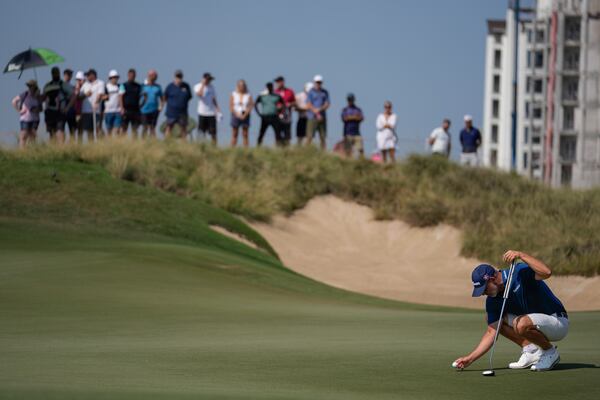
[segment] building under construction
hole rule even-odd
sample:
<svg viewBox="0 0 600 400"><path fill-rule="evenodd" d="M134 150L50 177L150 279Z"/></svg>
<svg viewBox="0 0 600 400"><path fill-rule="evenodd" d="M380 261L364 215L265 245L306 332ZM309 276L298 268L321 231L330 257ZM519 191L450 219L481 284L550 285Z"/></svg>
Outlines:
<svg viewBox="0 0 600 400"><path fill-rule="evenodd" d="M581 188L600 185L600 0L539 0L531 8L517 8L520 2L514 2L508 8L506 20L488 20L486 54L483 135L483 165L511 170L554 186L566 186Z"/></svg>

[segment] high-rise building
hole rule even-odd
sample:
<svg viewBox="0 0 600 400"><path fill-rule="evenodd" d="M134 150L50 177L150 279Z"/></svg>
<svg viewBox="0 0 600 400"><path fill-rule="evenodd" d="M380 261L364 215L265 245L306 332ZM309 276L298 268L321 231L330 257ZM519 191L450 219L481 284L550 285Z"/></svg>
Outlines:
<svg viewBox="0 0 600 400"><path fill-rule="evenodd" d="M509 170L514 170L523 175L543 181L552 186L566 186L581 188L600 185L600 0L538 0L533 8L521 9L518 27L517 82L517 100L516 139L512 135L512 115L514 95L515 47L515 29L514 6L509 6L505 20L488 20L486 51L483 135L483 165Z"/></svg>

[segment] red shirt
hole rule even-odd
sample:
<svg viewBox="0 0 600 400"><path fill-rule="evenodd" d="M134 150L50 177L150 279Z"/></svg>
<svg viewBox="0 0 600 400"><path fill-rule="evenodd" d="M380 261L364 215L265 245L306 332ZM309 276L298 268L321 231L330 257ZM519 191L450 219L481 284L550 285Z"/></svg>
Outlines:
<svg viewBox="0 0 600 400"><path fill-rule="evenodd" d="M280 89L276 89L274 92L280 96L284 101L286 107L289 108L295 103L295 96L294 91L288 88L285 87Z"/></svg>

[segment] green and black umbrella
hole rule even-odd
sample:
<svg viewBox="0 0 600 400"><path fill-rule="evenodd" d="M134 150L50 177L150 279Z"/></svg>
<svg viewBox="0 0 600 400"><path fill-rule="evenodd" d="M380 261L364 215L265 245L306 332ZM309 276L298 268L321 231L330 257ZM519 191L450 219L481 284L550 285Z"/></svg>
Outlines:
<svg viewBox="0 0 600 400"><path fill-rule="evenodd" d="M35 73L35 67L56 64L64 61L65 59L50 49L42 48L31 49L22 52L16 55L9 61L4 70L4 73L15 72L20 72L19 78L24 70L34 68Z"/></svg>

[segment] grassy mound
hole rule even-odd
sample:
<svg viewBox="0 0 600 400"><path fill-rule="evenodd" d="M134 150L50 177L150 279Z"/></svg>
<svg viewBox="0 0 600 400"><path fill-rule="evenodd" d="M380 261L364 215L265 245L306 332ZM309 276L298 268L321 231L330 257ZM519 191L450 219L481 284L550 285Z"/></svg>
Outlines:
<svg viewBox="0 0 600 400"><path fill-rule="evenodd" d="M276 213L289 213L303 206L314 196L330 193L372 207L379 219L400 218L415 226L429 226L444 222L462 228L465 232L463 254L498 263L502 252L510 248L527 251L547 261L557 274L597 275L600 271L600 235L596 234L600 226L600 190L576 191L565 189L551 189L515 175L482 169L466 169L439 158L414 156L399 165L383 166L366 161L349 161L311 149L268 150L215 149L207 146L178 143L108 141L92 146L70 146L62 148L40 147L21 153L4 153L4 160L40 161L51 168L54 162L71 161L71 169L88 164L99 164L115 177L172 192L216 206L251 219L267 220Z"/></svg>

